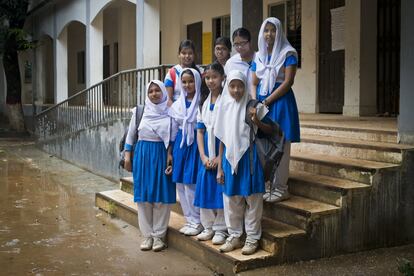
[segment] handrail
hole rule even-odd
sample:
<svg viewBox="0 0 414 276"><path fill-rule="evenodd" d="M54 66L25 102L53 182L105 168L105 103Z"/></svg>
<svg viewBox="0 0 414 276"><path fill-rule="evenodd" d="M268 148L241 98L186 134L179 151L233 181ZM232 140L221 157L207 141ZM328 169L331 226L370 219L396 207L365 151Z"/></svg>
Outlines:
<svg viewBox="0 0 414 276"><path fill-rule="evenodd" d="M172 65L160 65L158 66L126 70L117 73L73 95L61 102L41 112L35 116L35 133L39 140L44 140L59 137L114 120L128 118L131 116L130 109L139 103L142 104L145 99L145 93L143 93L148 82L153 79L164 79L167 71Z"/></svg>

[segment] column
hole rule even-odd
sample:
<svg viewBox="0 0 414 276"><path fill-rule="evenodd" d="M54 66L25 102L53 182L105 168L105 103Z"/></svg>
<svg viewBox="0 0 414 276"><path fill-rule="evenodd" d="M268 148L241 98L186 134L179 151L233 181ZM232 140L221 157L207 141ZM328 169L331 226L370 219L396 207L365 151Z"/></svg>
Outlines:
<svg viewBox="0 0 414 276"><path fill-rule="evenodd" d="M414 115L414 95L412 86L414 73L414 53L412 49L414 44L414 36L412 35L414 32L414 17L412 16L414 13L414 2L409 0L401 0L401 50L400 55L401 59L400 70L400 113L398 119L398 130L399 142L407 144L414 144L414 125L413 121Z"/></svg>
<svg viewBox="0 0 414 276"><path fill-rule="evenodd" d="M55 103L58 103L68 98L68 60L67 45L68 31L67 27L65 27L58 38L54 40L55 45L54 49L55 57L54 55L55 67L55 78L54 82L55 92Z"/></svg>
<svg viewBox="0 0 414 276"><path fill-rule="evenodd" d="M362 1L356 0L346 0L345 23L345 81L343 114L349 116L355 116L374 115L376 112L377 81L376 70L377 66L376 61L376 50L377 42L376 38L377 28L377 0L371 0Z"/></svg>
<svg viewBox="0 0 414 276"><path fill-rule="evenodd" d="M86 28L86 86L87 88L103 80L103 12L100 12L95 18L92 22L88 22Z"/></svg>
<svg viewBox="0 0 414 276"><path fill-rule="evenodd" d="M238 28L242 27L243 25L243 0L231 0L230 13L230 36L232 36L233 32Z"/></svg>

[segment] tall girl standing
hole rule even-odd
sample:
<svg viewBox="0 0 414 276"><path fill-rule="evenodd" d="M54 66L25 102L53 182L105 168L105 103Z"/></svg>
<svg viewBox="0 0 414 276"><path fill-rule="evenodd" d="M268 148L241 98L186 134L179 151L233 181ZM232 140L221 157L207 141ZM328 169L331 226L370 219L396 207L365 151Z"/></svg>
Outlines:
<svg viewBox="0 0 414 276"><path fill-rule="evenodd" d="M228 75L230 71L235 70L241 71L246 77L248 90L250 90L252 83L251 72L250 68L255 57L255 53L252 47L251 42L251 34L247 29L243 28L238 28L232 33L233 46L238 53L234 55L226 62L225 69L224 67L226 75ZM251 96L254 97L254 95Z"/></svg>
<svg viewBox="0 0 414 276"><path fill-rule="evenodd" d="M270 17L263 22L259 33L258 42L259 51L256 55L256 59L252 66L253 90L257 87L256 92L258 100L262 101L265 105L269 107L269 117L279 124L285 135L286 141L284 148L284 154L275 175L275 188L265 194L265 199L271 201L280 201L289 198L288 186L290 151L291 143L300 142L300 131L298 110L294 94L292 88L296 72L298 62L296 50L290 44L284 35L281 23L277 18Z"/></svg>
<svg viewBox="0 0 414 276"><path fill-rule="evenodd" d="M248 255L253 253L257 250L261 236L261 222L263 207L264 178L263 169L259 161L255 144L250 141L250 126L246 122L246 108L249 98L245 74L239 71L230 71L227 77L226 85L223 92L214 127L215 135L221 141L219 153L224 155L218 166L217 178L220 183L224 183L223 193L225 221L230 235L227 239L225 244L220 247L220 251L228 252L242 246L240 239L243 233L243 228L246 229L247 238L242 249L242 254ZM266 122L267 108L260 103L256 108L249 109L248 117L254 124L252 132L258 129L267 133L273 130Z"/></svg>
<svg viewBox="0 0 414 276"><path fill-rule="evenodd" d="M195 47L194 43L190 40L184 40L180 42L178 50L178 56L179 64L174 66L168 71L164 81L164 83L167 89L169 98L169 107L174 101L178 100L181 91L179 78L182 72L185 68L191 68L196 69L198 72L199 70L194 61L195 59Z"/></svg>
<svg viewBox="0 0 414 276"><path fill-rule="evenodd" d="M157 80L154 80L147 84L147 92L144 111L139 127L135 125L136 107L133 111L133 115L130 122L125 147L125 168L130 172L132 168L134 187L134 201L137 202L139 227L144 237L144 240L141 245L141 250L148 250L159 251L167 247L165 239L170 215L170 205L176 202L175 184L171 181L171 176L167 176L172 160L170 142L171 136L171 119L168 115L168 108L167 104L168 98L166 89L163 83ZM137 130L138 132L138 140L135 148L133 160L131 167L131 152Z"/></svg>
<svg viewBox="0 0 414 276"><path fill-rule="evenodd" d="M220 159L219 152L219 141L214 134L214 124L217 118L217 109L220 101L222 89L222 84L224 80L224 70L220 63L216 62L206 67L204 73L204 79L209 91L208 97L200 102L200 108L198 111L197 140L201 163L199 168L197 180L195 201L194 205L200 208L200 217L202 225L205 229L196 238L203 241L212 239L212 244L223 244L227 236L227 228L224 220L222 186L217 184L217 167Z"/></svg>
<svg viewBox="0 0 414 276"><path fill-rule="evenodd" d="M173 151L174 162L173 163L172 180L177 183L177 190L184 216L186 220L185 224L179 231L186 235L198 235L202 230L202 226L200 220L199 208L194 206L194 202L199 158L196 136L196 120L200 97L201 77L197 70L189 68L183 70L180 76L180 83L181 91L178 100L174 102L169 111L169 115L173 118L173 126L179 128L175 141Z"/></svg>

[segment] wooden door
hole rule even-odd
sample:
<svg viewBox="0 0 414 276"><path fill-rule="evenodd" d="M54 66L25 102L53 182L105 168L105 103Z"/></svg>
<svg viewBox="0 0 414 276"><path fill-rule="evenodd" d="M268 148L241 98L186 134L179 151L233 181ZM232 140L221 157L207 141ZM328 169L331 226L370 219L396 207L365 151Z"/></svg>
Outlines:
<svg viewBox="0 0 414 276"><path fill-rule="evenodd" d="M320 0L319 35L319 61L318 84L319 113L342 113L344 102L344 64L345 50L340 50L332 51L331 18L331 10L345 5L345 0Z"/></svg>
<svg viewBox="0 0 414 276"><path fill-rule="evenodd" d="M187 38L193 41L195 45L195 63L197 64L201 64L202 62L202 22L198 22L196 23L187 25Z"/></svg>
<svg viewBox="0 0 414 276"><path fill-rule="evenodd" d="M400 66L400 22L401 0L378 0L377 13L377 97L377 112L382 115L389 116L395 116L399 114Z"/></svg>

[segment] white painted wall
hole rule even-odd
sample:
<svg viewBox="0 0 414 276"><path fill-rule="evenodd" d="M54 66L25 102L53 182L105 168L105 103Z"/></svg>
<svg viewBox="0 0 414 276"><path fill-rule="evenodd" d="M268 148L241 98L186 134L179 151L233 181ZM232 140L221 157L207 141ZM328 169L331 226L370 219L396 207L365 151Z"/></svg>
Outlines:
<svg viewBox="0 0 414 276"><path fill-rule="evenodd" d="M119 55L119 71L136 68L136 23L135 18L136 10L134 5L123 0L119 10L118 25L119 49L118 47Z"/></svg>
<svg viewBox="0 0 414 276"><path fill-rule="evenodd" d="M230 0L212 0L208 1L198 0L161 0L161 28L162 36L161 40L162 54L162 63L167 64L173 64L177 63L178 48L180 41L186 38L186 25L202 21L203 23L203 32L212 32L212 18L230 14Z"/></svg>
<svg viewBox="0 0 414 276"><path fill-rule="evenodd" d="M57 21L56 22L56 29L58 36L62 31L66 25L73 21L78 21L86 25L86 0L66 0L64 1L58 1L55 8ZM91 1L97 1L93 0ZM97 0L100 1L102 0Z"/></svg>

